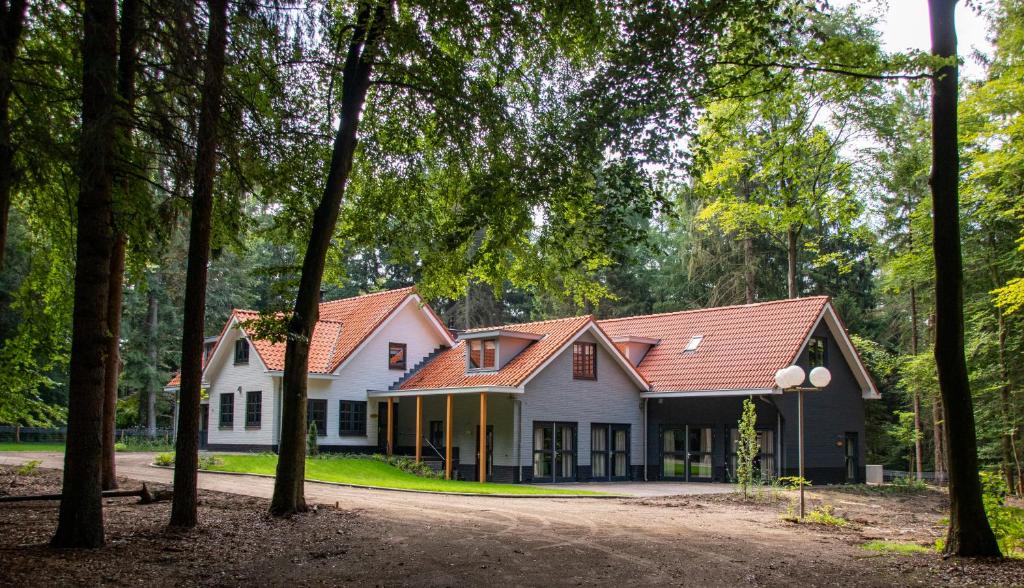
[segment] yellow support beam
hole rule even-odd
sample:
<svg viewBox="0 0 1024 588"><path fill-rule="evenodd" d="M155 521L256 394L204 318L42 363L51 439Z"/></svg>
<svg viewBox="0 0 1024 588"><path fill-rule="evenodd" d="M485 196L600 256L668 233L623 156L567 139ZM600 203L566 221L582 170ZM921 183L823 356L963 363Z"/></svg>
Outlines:
<svg viewBox="0 0 1024 588"><path fill-rule="evenodd" d="M420 464L422 457L422 396L416 396L416 406L415 443L415 462Z"/></svg>
<svg viewBox="0 0 1024 588"><path fill-rule="evenodd" d="M389 456L393 455L393 434L394 428L393 418L394 414L393 405L394 400L393 397L387 397L387 413L386 436L386 454Z"/></svg>
<svg viewBox="0 0 1024 588"><path fill-rule="evenodd" d="M445 478L449 480L452 479L452 449L453 425L452 421L453 405L453 396L449 393L446 397L445 437Z"/></svg>
<svg viewBox="0 0 1024 588"><path fill-rule="evenodd" d="M487 433L487 393L480 393L480 445L479 452L480 456L479 463L479 482L484 483L487 479Z"/></svg>

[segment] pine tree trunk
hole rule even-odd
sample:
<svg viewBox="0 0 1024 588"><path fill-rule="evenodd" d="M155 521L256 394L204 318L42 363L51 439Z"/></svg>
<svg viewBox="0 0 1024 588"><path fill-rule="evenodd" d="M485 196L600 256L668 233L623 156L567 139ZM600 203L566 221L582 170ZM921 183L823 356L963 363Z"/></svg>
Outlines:
<svg viewBox="0 0 1024 588"><path fill-rule="evenodd" d="M112 149L115 131L116 29L116 7L113 0L85 0L83 4L84 38L82 45L83 84L82 129L79 144L80 181L77 208L76 264L71 358L69 369L69 407L62 495L56 532L51 542L54 547L98 547L104 544L103 515L101 499L102 437L105 362L108 342L107 305L113 230L112 171Z"/></svg>
<svg viewBox="0 0 1024 588"><path fill-rule="evenodd" d="M920 390L915 383L913 393L913 401L915 444L916 477L919 481L923 479L923 471L922 460L923 456L922 447L921 400ZM912 284L910 289L911 303L911 353L914 357L919 353L919 340L916 286Z"/></svg>
<svg viewBox="0 0 1024 588"><path fill-rule="evenodd" d="M119 347L120 337L121 314L123 295L122 286L125 267L125 257L126 239L122 232L114 237L111 254L108 292L108 306L107 313L110 335L107 349L104 382L103 449L102 490L112 490L117 488L115 456L116 412L120 359Z"/></svg>
<svg viewBox="0 0 1024 588"><path fill-rule="evenodd" d="M787 272L788 298L799 298L799 293L797 279L798 234L797 229L790 227L787 231L787 240L788 250L787 254L788 264Z"/></svg>
<svg viewBox="0 0 1024 588"><path fill-rule="evenodd" d="M951 515L945 550L948 555L969 556L1000 556L1000 551L985 514L978 471L977 445L973 406L964 351L962 273L958 199L959 164L957 125L958 78L957 67L954 63L938 69L932 83L932 127L933 153L930 179L933 201L936 324L934 349L940 390L946 415L950 505ZM929 0L933 55L944 58L956 58L955 0Z"/></svg>
<svg viewBox="0 0 1024 588"><path fill-rule="evenodd" d="M756 278L754 266L754 259L753 242L752 238L748 237L742 240L744 267L745 302L748 304L754 303L756 298Z"/></svg>
<svg viewBox="0 0 1024 588"><path fill-rule="evenodd" d="M170 526L192 528L198 523L197 509L198 501L197 491L200 405L205 317L205 308L215 173L221 113L227 38L227 0L208 0L210 18L206 49L191 216L182 339L180 398L174 476L174 490Z"/></svg>
<svg viewBox="0 0 1024 588"><path fill-rule="evenodd" d="M15 149L11 137L11 127L9 110L10 98L13 91L12 71L23 29L26 14L27 0L12 0L9 7L5 1L2 6L0 28L0 267L3 266L8 230L8 219L15 173L13 161Z"/></svg>
<svg viewBox="0 0 1024 588"><path fill-rule="evenodd" d="M343 74L340 124L335 139L325 190L315 213L309 243L305 253L297 298L288 327L289 336L286 344L285 367L282 380L282 418L279 457L271 506L273 515L283 516L306 510L304 491L304 474L306 443L306 398L310 339L318 317L319 294L326 256L333 236L356 148L358 125L369 87L372 65L379 42L387 25L387 6L380 2L362 2L359 8L347 53Z"/></svg>
<svg viewBox="0 0 1024 588"><path fill-rule="evenodd" d="M158 361L158 343L159 330L158 315L159 301L154 291L154 281L158 279L155 274L152 279L147 297L147 354L153 375L148 380L146 384L146 412L147 436L151 439L156 438L156 402L159 391L159 382L156 378L156 372Z"/></svg>

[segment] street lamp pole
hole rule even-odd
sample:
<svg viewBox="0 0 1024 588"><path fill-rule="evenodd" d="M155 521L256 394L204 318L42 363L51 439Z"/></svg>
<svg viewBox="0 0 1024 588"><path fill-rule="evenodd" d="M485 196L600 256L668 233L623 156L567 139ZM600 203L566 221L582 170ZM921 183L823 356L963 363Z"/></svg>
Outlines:
<svg viewBox="0 0 1024 588"><path fill-rule="evenodd" d="M805 481L804 421L804 392L822 391L830 382L831 375L828 369L822 366L816 367L810 371L809 379L812 386L808 387L802 386L805 380L805 372L800 366L792 365L776 371L775 380L778 388L784 392L796 392L798 396L798 454L799 476L799 519L803 519L805 515L805 495L804 491Z"/></svg>

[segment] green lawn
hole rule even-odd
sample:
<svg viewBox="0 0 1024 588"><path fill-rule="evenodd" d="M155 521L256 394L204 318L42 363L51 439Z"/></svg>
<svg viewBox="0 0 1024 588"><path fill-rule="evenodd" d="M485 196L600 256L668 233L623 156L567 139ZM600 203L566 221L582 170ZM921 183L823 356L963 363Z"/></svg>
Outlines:
<svg viewBox="0 0 1024 588"><path fill-rule="evenodd" d="M23 442L19 443L9 442L0 442L0 452L64 452L64 443L60 442Z"/></svg>
<svg viewBox="0 0 1024 588"><path fill-rule="evenodd" d="M331 457L306 460L306 480L425 491L458 492L480 494L559 495L601 495L606 493L509 484L482 483L467 481L455 481L425 478L408 473L388 464L373 459L356 457ZM237 455L225 455L217 454L217 465L205 467L214 471L275 475L277 456L269 454Z"/></svg>

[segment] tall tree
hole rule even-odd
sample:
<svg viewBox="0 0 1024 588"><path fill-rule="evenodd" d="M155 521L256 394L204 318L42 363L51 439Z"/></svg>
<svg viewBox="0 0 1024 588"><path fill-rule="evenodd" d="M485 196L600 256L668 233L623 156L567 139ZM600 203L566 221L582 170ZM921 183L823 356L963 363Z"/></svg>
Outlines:
<svg viewBox="0 0 1024 588"><path fill-rule="evenodd" d="M946 419L950 504L950 521L945 549L946 554L962 556L1000 556L1000 550L985 514L978 471L977 442L972 400L964 350L963 275L959 219L959 151L957 130L958 75L955 17L956 0L929 0L932 55L944 61L934 72L932 87L932 140L933 144L931 182L933 209L933 245L935 260L935 340L934 351Z"/></svg>
<svg viewBox="0 0 1024 588"><path fill-rule="evenodd" d="M194 527L198 522L197 493L199 428L206 293L215 178L220 129L226 53L228 38L227 0L208 0L209 20L205 57L195 173L192 199L181 351L181 379L174 477L174 492L170 524L177 527Z"/></svg>
<svg viewBox="0 0 1024 588"><path fill-rule="evenodd" d="M14 165L14 147L11 136L10 101L13 90L12 72L22 34L27 8L27 0L4 0L0 5L0 267L2 267L7 240L8 220L15 174Z"/></svg>
<svg viewBox="0 0 1024 588"><path fill-rule="evenodd" d="M56 532L51 544L56 547L100 547L104 542L103 515L101 498L102 466L102 426L104 402L104 378L109 336L107 310L113 229L112 162L116 120L116 66L117 36L116 3L112 0L85 0L83 9L84 39L82 46L83 79L82 92L82 129L79 144L79 193L77 205L77 244L72 341L69 380L69 409L62 495Z"/></svg>

